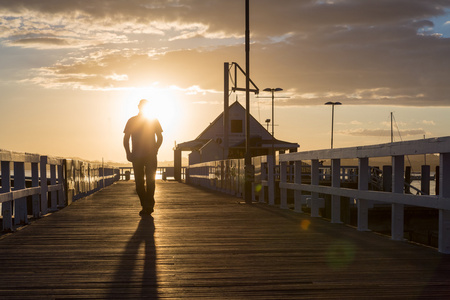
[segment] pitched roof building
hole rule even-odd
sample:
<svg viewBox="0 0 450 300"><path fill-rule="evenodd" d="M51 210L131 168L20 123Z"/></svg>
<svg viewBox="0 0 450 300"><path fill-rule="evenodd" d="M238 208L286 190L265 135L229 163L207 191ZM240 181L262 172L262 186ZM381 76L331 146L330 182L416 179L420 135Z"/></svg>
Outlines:
<svg viewBox="0 0 450 300"><path fill-rule="evenodd" d="M244 158L246 149L245 144L245 117L246 113L245 108L237 101L228 107L228 134L224 134L224 113L222 113L194 140L177 144L174 150L181 155L181 151L192 151L189 155L189 165L203 162L233 158ZM251 157L270 154L272 150L286 152L284 151L296 152L299 144L277 140L252 116L250 116L250 145ZM223 140L228 138L228 142Z"/></svg>

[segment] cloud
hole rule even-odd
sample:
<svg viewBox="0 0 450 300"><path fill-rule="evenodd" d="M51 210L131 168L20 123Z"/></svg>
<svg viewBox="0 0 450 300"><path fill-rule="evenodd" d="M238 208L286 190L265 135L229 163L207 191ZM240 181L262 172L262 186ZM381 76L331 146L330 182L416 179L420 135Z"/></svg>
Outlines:
<svg viewBox="0 0 450 300"><path fill-rule="evenodd" d="M251 6L251 77L258 86L279 86L290 93L290 98L279 102L283 106L317 105L327 101L340 101L346 104L363 105L450 106L450 87L447 82L450 68L450 39L434 33L431 19L445 14L450 7L448 1L439 0L313 1L283 0L282 5L269 0L260 0ZM43 0L39 1L14 0L0 2L0 30L0 41L3 47L18 47L41 50L58 49L68 51L52 64L35 69L27 80L52 88L70 87L96 89L133 87L159 81L167 86L176 85L184 90L197 85L200 90L219 91L223 88L223 61L235 61L244 66L244 1L201 0L169 1L148 1L138 0L130 2L107 0L89 1L85 0L75 1Z"/></svg>
<svg viewBox="0 0 450 300"><path fill-rule="evenodd" d="M345 130L337 131L336 133L344 135L355 136L377 137L381 137L390 136L392 132L388 129L354 129L352 130ZM420 135L424 135L426 132L422 129L412 129L408 130L401 130L399 134L403 137ZM398 132L395 133L398 134Z"/></svg>
<svg viewBox="0 0 450 300"><path fill-rule="evenodd" d="M56 48L65 47L76 47L79 45L75 45L70 41L65 39L57 38L49 38L43 37L45 38L31 38L21 39L15 40L10 43L12 45L25 47L29 47L42 49L53 48L58 47Z"/></svg>
<svg viewBox="0 0 450 300"><path fill-rule="evenodd" d="M435 121L431 120L424 120L423 119L422 124L429 125L434 125L432 126L436 125Z"/></svg>

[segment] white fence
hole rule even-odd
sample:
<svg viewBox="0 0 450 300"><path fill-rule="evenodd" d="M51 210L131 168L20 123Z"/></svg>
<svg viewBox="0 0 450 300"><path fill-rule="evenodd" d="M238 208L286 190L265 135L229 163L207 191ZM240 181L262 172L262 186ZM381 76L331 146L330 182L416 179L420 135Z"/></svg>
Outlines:
<svg viewBox="0 0 450 300"><path fill-rule="evenodd" d="M280 198L280 208L288 209L288 192L293 190L295 211L301 212L307 202L312 217L319 217L319 211L324 205L324 199L319 197L319 194L331 195L331 223L341 223L341 197L347 197L356 202L357 210L357 229L361 231L369 230L369 209L376 203L391 206L391 239L401 241L404 237L404 206L409 206L438 209L439 216L438 250L443 253L450 253L450 137L437 138L358 147L281 154L276 162L274 156L267 156L252 158L255 171L253 183L254 195L259 195L259 201L274 205L276 198ZM189 166L186 177L187 182L236 195L243 196L244 172L243 159L211 162ZM439 154L440 159L438 181L440 189L439 195L414 195L405 193L405 155ZM391 157L392 165L392 174L383 174L385 180L389 177L390 191L381 191L369 190L369 184L375 173L369 165L369 159L379 157ZM359 165L350 168L341 166L341 159L357 159ZM321 163L324 159L331 161L331 169L325 171ZM342 187L346 181L353 181L358 188ZM323 184L323 180L329 180L328 185ZM302 170L307 170L308 174L302 174Z"/></svg>
<svg viewBox="0 0 450 300"><path fill-rule="evenodd" d="M368 211L371 201L391 204L391 239L396 240L402 240L404 235L404 205L420 207L439 209L439 235L438 250L443 253L450 253L450 137L437 138L377 145L327 150L300 152L280 155L280 197L281 207L286 207L287 195L287 190L295 190L296 207L306 199L300 195L302 191L310 193L311 216L318 216L318 209L323 203L318 194L325 194L332 195L331 202L331 223L340 223L341 207L340 197L348 197L357 201L357 228L361 231L368 230ZM404 161L406 155L418 155L421 154L440 154L440 168L439 181L440 191L438 196L404 194ZM369 159L377 157L392 157L392 192L368 190L370 176ZM358 189L341 188L340 163L341 159L351 159L352 157L358 159ZM331 186L319 185L319 164L320 160L331 160ZM301 182L302 172L302 162L310 162L311 168L311 184L305 184ZM287 165L294 165L294 178L292 182L288 182Z"/></svg>
<svg viewBox="0 0 450 300"><path fill-rule="evenodd" d="M2 209L2 231L12 231L20 224L27 224L29 215L35 218L39 218L51 212L70 204L74 200L87 195L119 179L119 170L115 168L74 160L43 156L36 154L22 153L0 150L1 174L0 202Z"/></svg>

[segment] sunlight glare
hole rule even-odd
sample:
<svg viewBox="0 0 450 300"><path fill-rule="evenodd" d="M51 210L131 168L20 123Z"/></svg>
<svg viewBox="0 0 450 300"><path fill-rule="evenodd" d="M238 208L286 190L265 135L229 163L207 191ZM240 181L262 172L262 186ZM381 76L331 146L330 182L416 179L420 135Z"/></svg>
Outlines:
<svg viewBox="0 0 450 300"><path fill-rule="evenodd" d="M130 97L134 98L131 105L130 103L131 109L137 109L138 104L141 99L145 99L149 102L144 108L143 112L147 118L155 118L159 120L164 131L169 130L173 125L179 113L179 109L177 104L177 100L175 94L172 89L167 88L163 89L151 87L150 88L136 89L132 93Z"/></svg>

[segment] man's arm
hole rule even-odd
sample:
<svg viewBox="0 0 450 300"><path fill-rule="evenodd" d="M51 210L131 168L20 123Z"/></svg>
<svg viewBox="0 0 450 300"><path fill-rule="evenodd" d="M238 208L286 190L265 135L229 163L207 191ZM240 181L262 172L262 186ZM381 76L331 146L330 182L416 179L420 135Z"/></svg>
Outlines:
<svg viewBox="0 0 450 300"><path fill-rule="evenodd" d="M130 144L129 142L130 138L130 134L126 132L124 135L123 144L126 152L127 160L130 161L131 161L131 157Z"/></svg>
<svg viewBox="0 0 450 300"><path fill-rule="evenodd" d="M162 145L163 139L162 132L157 132L156 134L157 140L156 139L156 144L157 154L158 152L158 151L161 145Z"/></svg>

